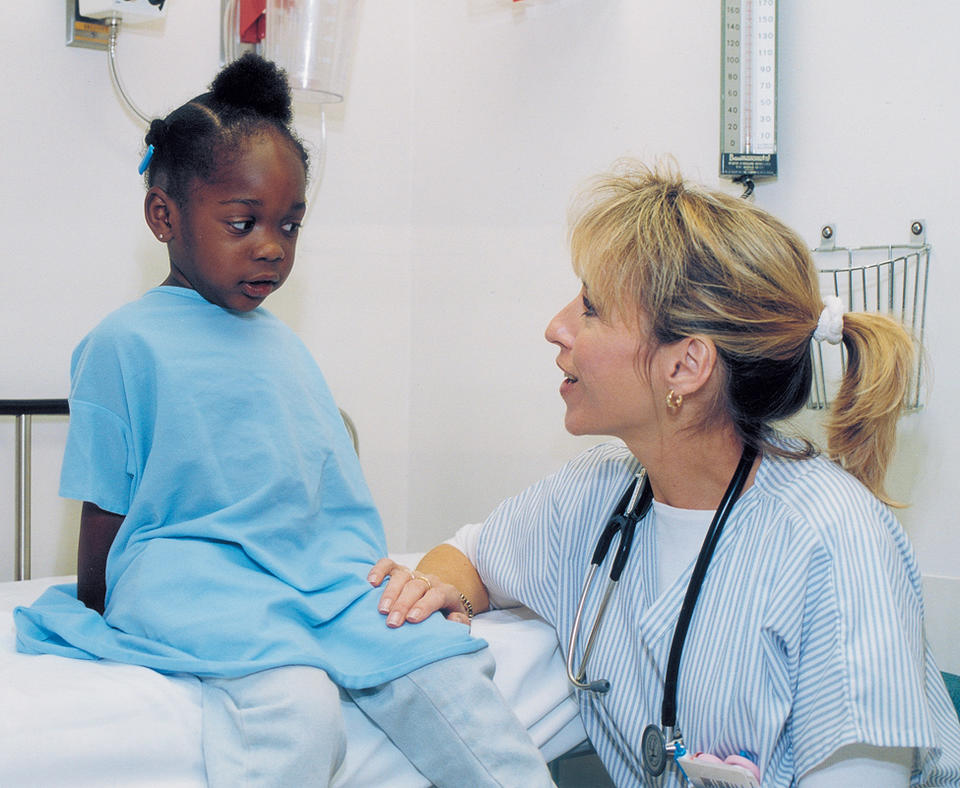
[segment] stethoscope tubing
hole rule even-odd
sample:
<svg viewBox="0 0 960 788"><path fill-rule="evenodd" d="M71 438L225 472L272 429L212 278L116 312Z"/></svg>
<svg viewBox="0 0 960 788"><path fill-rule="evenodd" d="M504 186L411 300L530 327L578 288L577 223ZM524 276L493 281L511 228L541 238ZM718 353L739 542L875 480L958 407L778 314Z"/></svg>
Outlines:
<svg viewBox="0 0 960 788"><path fill-rule="evenodd" d="M574 620L568 644L566 667L568 680L579 690L603 693L610 689L609 680L602 679L589 682L584 681L587 662L592 651L607 604L627 562L632 544L636 523L646 514L652 502L652 493L645 468L637 473L635 483L621 499L614 511L620 511L612 517L598 539L584 583ZM619 533L620 538L616 554L612 564L608 582L585 646L579 671L574 671L575 649L586 601L595 575L608 553L614 536Z"/></svg>
<svg viewBox="0 0 960 788"><path fill-rule="evenodd" d="M578 672L574 673L574 649L581 622L587 596L599 564L591 563L583 588L571 632L566 661L567 678L578 690L604 693L608 691L610 686L609 681L605 680L598 680L590 682L584 682L586 666L595 638L597 626L592 628L581 662L581 667ZM604 609L615 581L610 581L598 614L598 620Z"/></svg>
<svg viewBox="0 0 960 788"><path fill-rule="evenodd" d="M667 663L664 685L664 697L662 705L661 724L664 729L676 727L677 689L680 664L683 648L694 610L710 563L724 527L732 509L739 497L757 455L756 448L745 446L739 462L709 528L689 581L675 628Z"/></svg>

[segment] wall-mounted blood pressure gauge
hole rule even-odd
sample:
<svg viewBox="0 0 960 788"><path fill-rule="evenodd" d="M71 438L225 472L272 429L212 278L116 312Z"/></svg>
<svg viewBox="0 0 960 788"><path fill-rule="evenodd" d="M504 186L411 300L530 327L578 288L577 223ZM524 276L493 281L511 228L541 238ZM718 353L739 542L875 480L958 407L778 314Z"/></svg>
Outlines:
<svg viewBox="0 0 960 788"><path fill-rule="evenodd" d="M740 180L776 176L777 170L777 0L721 0L722 8L721 145L720 174Z"/></svg>

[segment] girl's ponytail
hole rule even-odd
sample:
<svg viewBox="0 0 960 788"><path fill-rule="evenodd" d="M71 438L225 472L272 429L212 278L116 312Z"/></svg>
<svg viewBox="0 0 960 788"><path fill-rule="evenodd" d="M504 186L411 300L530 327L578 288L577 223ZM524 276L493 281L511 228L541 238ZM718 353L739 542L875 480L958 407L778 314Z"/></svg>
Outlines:
<svg viewBox="0 0 960 788"><path fill-rule="evenodd" d="M144 140L145 145L162 146L167 130L167 122L163 119L155 118L151 122Z"/></svg>
<svg viewBox="0 0 960 788"><path fill-rule="evenodd" d="M248 53L220 72L211 84L210 104L224 112L236 111L250 113L287 126L292 119L292 99L285 73L275 63Z"/></svg>

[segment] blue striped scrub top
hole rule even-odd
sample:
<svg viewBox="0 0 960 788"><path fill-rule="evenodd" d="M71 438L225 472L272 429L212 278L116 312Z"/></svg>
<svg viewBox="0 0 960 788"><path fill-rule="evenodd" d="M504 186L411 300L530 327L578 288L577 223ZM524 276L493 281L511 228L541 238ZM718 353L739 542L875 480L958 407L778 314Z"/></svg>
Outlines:
<svg viewBox="0 0 960 788"><path fill-rule="evenodd" d="M821 457L799 461L764 455L753 485L739 499L728 521L703 585L683 651L678 688L678 722L688 749L723 756L746 751L759 763L764 788L786 788L845 743L917 748L913 785L960 785L960 725L925 639L921 577L909 540L891 511L838 465ZM564 657L584 580L598 536L640 466L622 443L597 445L519 495L502 503L482 526L477 543L477 569L492 593L526 604L556 628ZM639 761L639 741L646 724L660 724L664 676L673 632L693 565L657 594L657 546L652 509L638 525L629 561L608 606L587 670L587 679L608 678L612 688L605 694L578 692L581 716L591 741L616 785L682 786L683 780L674 764L658 779L646 778ZM612 549L588 596L575 662L577 666L607 580Z"/></svg>

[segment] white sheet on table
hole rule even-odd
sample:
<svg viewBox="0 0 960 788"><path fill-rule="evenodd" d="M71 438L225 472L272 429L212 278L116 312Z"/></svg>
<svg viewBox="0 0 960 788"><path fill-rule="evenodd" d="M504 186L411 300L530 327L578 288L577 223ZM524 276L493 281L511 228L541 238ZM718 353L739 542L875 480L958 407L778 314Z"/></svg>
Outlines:
<svg viewBox="0 0 960 788"><path fill-rule="evenodd" d="M201 786L205 783L200 738L201 708L198 680L189 676L165 677L148 669L114 663L80 661L51 656L32 656L16 653L11 611L15 606L32 602L48 585L73 581L70 577L0 584L0 785L86 786L121 785ZM488 641L497 661L496 683L549 761L579 744L585 737L567 681L555 635L550 627L524 608L487 613L474 619L474 633ZM350 702L342 706L348 732L347 757L335 781L336 787L389 785L393 788L421 788L427 784L385 736Z"/></svg>

